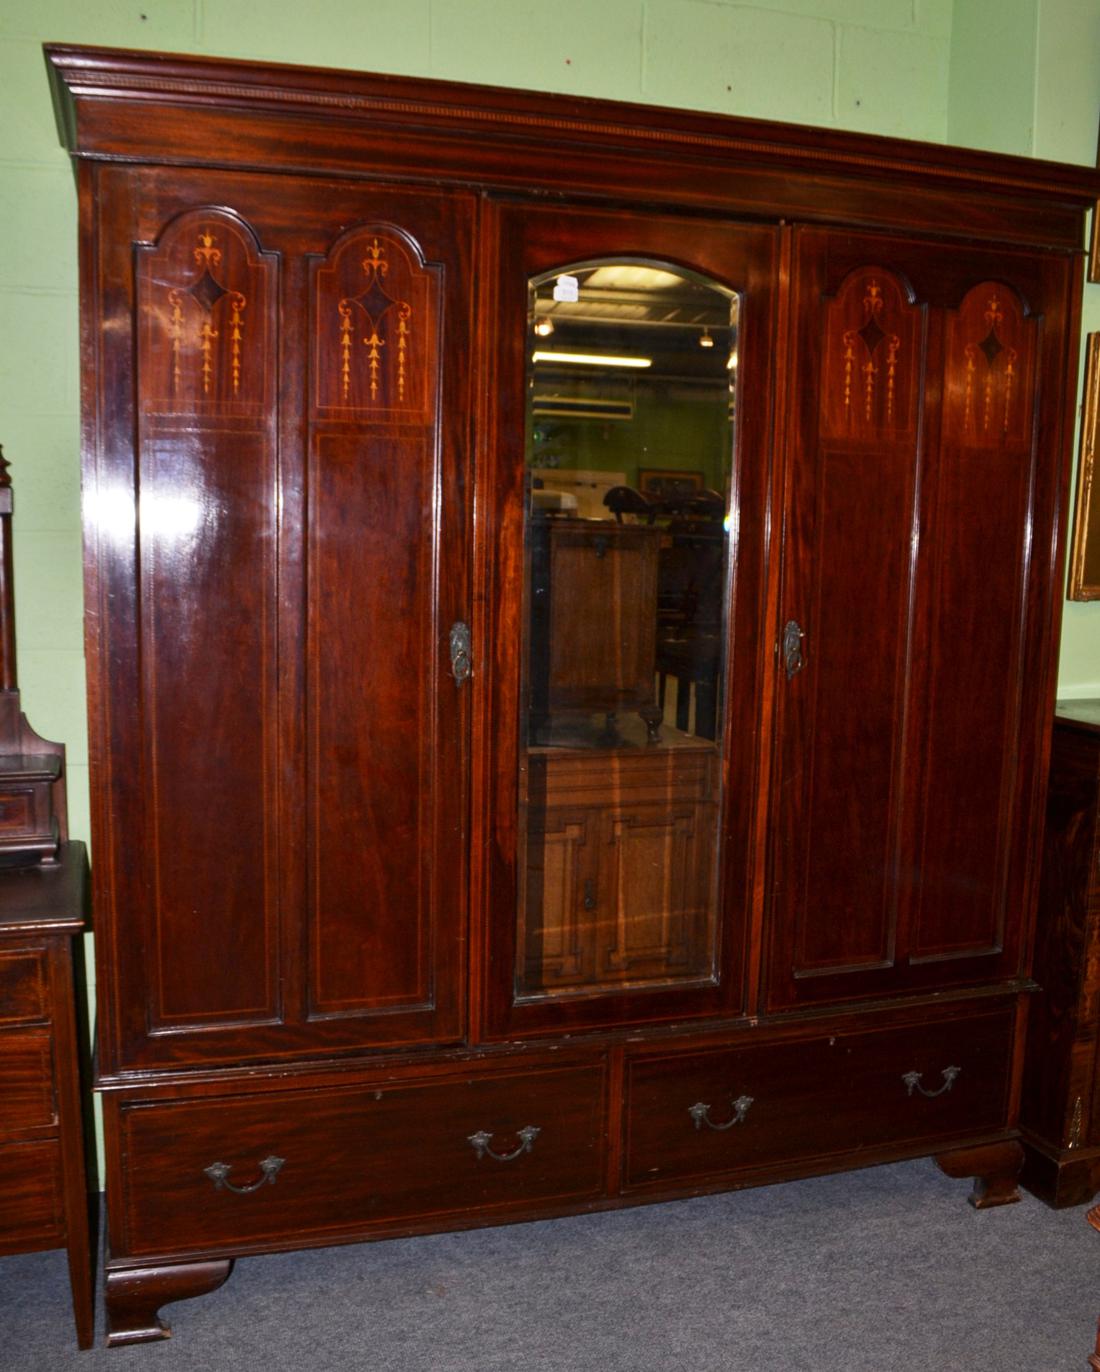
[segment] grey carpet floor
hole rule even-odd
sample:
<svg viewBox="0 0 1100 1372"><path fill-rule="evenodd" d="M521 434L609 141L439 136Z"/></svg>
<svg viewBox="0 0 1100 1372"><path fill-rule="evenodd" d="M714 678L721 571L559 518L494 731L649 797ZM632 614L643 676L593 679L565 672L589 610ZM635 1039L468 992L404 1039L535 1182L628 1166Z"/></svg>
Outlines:
<svg viewBox="0 0 1100 1372"><path fill-rule="evenodd" d="M118 1372L503 1372L987 1372L1085 1372L1100 1308L1100 1236L1086 1224L1084 1208L1054 1213L1030 1197L1012 1207L978 1214L966 1202L967 1184L947 1180L929 1160L607 1214L243 1260L219 1292L167 1308L175 1336L162 1344L106 1350L98 1326L96 1350L78 1354L73 1340L63 1254L39 1254L0 1259L0 1368L7 1372L111 1369Z"/></svg>

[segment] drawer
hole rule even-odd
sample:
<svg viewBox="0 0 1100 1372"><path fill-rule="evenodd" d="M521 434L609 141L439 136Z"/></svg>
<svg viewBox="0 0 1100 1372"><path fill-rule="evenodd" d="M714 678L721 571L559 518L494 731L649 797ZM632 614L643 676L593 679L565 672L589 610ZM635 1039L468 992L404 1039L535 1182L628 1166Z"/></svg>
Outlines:
<svg viewBox="0 0 1100 1372"><path fill-rule="evenodd" d="M120 1146L124 1158L122 1212L126 1255L264 1244L425 1219L446 1223L446 1216L527 1207L546 1199L594 1197L604 1189L604 1065L598 1064L395 1082L156 1103L123 1103L120 1108Z"/></svg>
<svg viewBox="0 0 1100 1372"><path fill-rule="evenodd" d="M55 1094L53 1079L51 1037L47 1031L32 1032L0 1032L0 1140L28 1130L52 1126L57 1123Z"/></svg>
<svg viewBox="0 0 1100 1372"><path fill-rule="evenodd" d="M46 1247L64 1239L63 1198L60 1145L56 1139L0 1147L0 1252L15 1252L36 1247Z"/></svg>
<svg viewBox="0 0 1100 1372"><path fill-rule="evenodd" d="M5 950L0 950L0 1025L40 1022L48 1019L48 969L46 953L42 950L31 949Z"/></svg>
<svg viewBox="0 0 1100 1372"><path fill-rule="evenodd" d="M627 1063L625 1184L628 1189L693 1177L698 1178L841 1153L977 1134L1004 1126L1014 1027L1013 1011L1001 1011L900 1028L791 1039L764 1045L638 1054Z"/></svg>

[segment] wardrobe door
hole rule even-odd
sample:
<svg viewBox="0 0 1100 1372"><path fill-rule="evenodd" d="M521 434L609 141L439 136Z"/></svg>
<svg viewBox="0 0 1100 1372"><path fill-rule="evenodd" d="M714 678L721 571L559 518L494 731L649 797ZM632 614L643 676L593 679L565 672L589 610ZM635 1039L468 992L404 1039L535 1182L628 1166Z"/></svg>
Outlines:
<svg viewBox="0 0 1100 1372"><path fill-rule="evenodd" d="M796 235L794 396L786 481L778 686L769 999L772 1007L1010 977L1018 970L1021 930L1029 907L1045 706L1051 687L1054 539L1062 477L1060 419L1067 363L1062 335L1071 276L1069 260L805 230Z"/></svg>
<svg viewBox="0 0 1100 1372"><path fill-rule="evenodd" d="M450 669L449 628L467 615L464 484L468 405L470 200L302 178L109 168L98 173L100 227L89 336L99 351L96 440L87 472L89 629L101 971L105 993L104 1067L203 1062L460 1037L462 1020L463 837L467 793L464 690Z"/></svg>
<svg viewBox="0 0 1100 1372"><path fill-rule="evenodd" d="M491 214L496 372L485 442L488 615L478 639L486 648L479 686L490 726L485 844L476 843L486 892L484 1033L489 1037L737 1012L743 1004L744 948L752 883L763 637L777 233L772 229L581 209L499 206Z"/></svg>

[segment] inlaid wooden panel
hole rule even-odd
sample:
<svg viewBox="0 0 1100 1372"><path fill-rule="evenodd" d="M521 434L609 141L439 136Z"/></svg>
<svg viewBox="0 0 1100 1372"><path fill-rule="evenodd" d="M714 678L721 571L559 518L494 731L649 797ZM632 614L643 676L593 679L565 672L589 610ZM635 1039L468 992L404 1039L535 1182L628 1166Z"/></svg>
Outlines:
<svg viewBox="0 0 1100 1372"><path fill-rule="evenodd" d="M824 353L819 394L821 409L820 438L824 439L864 441L878 445L898 442L912 444L919 407L920 385L924 360L922 311L914 308L906 285L893 271L870 266L848 274L826 309L824 328Z"/></svg>
<svg viewBox="0 0 1100 1372"><path fill-rule="evenodd" d="M804 630L802 669L788 679L782 676L784 778L781 794L782 870L778 897L790 937L791 969L797 978L887 966L895 958L898 920L899 792L904 763L902 726L907 704L919 466L917 439L926 348L926 313L898 275L874 265L849 272L831 295L820 291L825 281L812 237L804 250L801 371L805 397L792 460L787 612Z"/></svg>
<svg viewBox="0 0 1100 1372"><path fill-rule="evenodd" d="M271 882L276 836L276 604L275 600L277 415L274 393L278 267L243 216L230 210L200 206L170 213L151 244L137 246L135 264L139 522L138 580L148 842L143 848L150 969L147 1020L152 1033L269 1021L279 1017L276 897ZM211 977L210 968L232 965L233 977Z"/></svg>
<svg viewBox="0 0 1100 1372"><path fill-rule="evenodd" d="M28 1130L45 1128L55 1124L57 1119L51 1038L48 1032L33 1033L6 1032L0 1036L0 1138L7 1138Z"/></svg>
<svg viewBox="0 0 1100 1372"><path fill-rule="evenodd" d="M307 465L310 556L307 571L307 771L308 875L306 999L309 1018L367 1019L371 1036L453 1034L459 989L449 972L441 990L437 973L460 899L453 841L462 802L460 698L447 652L450 623L445 604L461 591L461 581L444 587L449 567L462 565L453 526L458 465L452 448L440 462L450 432L441 404L446 387L463 385L467 312L458 303L468 284L460 267L441 261L438 229L432 228L434 258L404 229L370 220L345 232L312 267L310 279L314 386ZM415 226L424 216L410 203L404 207ZM444 307L444 283L454 292Z"/></svg>
<svg viewBox="0 0 1100 1372"><path fill-rule="evenodd" d="M922 731L925 774L924 829L916 864L921 876L912 950L914 959L956 957L965 952L996 954L1003 940L1008 855L1015 842L1013 815L1021 705L1021 673L1034 455L1033 415L1039 323L1026 317L1023 301L1005 284L989 281L976 285L946 317L943 437L930 477L937 497L924 541L930 574L930 639L935 646ZM981 701L980 729L960 702Z"/></svg>
<svg viewBox="0 0 1100 1372"><path fill-rule="evenodd" d="M275 759L276 635L274 591L275 501L274 450L259 434L205 427L200 430L146 436L141 448L142 530L141 558L143 681L151 842L143 856L148 867L150 940L155 956L149 1011L152 1029L272 1019L277 1015L278 955L271 871L278 778ZM211 977L211 966L232 965L233 977Z"/></svg>
<svg viewBox="0 0 1100 1372"><path fill-rule="evenodd" d="M143 413L189 416L261 415L270 394L274 365L272 317L278 270L271 254L260 253L253 231L229 210L205 207L184 212L167 224L155 245L139 245L137 261Z"/></svg>
<svg viewBox="0 0 1100 1372"><path fill-rule="evenodd" d="M555 1197L597 1197L602 1189L606 1131L604 1123L605 1069L600 1059L540 1069L467 1066L458 1078L380 1078L369 1084L122 1105L119 1128L129 1165L118 1207L113 1253L150 1254L166 1250L230 1249L244 1245L286 1245L302 1235L339 1235L398 1222L484 1211L487 1218ZM206 1169L219 1161L229 1167L228 1182L255 1188L243 1196L214 1183ZM270 1156L282 1159L275 1184L263 1183L259 1163ZM481 1133L499 1156L517 1155L504 1163L475 1148L473 1138ZM518 1130L535 1129L530 1147L524 1150Z"/></svg>
<svg viewBox="0 0 1100 1372"><path fill-rule="evenodd" d="M414 243L402 230L386 225L358 226L342 237L316 274L313 331L317 410L336 411L360 418L425 421L431 418L433 383L439 361L438 318L439 267L426 266Z"/></svg>
<svg viewBox="0 0 1100 1372"><path fill-rule="evenodd" d="M0 1024L14 1024L38 1021L47 1017L47 966L44 952L33 949L0 952Z"/></svg>
<svg viewBox="0 0 1100 1372"><path fill-rule="evenodd" d="M65 1229L61 1167L61 1148L57 1139L11 1144L0 1147L0 1252L16 1252L57 1246L64 1239Z"/></svg>

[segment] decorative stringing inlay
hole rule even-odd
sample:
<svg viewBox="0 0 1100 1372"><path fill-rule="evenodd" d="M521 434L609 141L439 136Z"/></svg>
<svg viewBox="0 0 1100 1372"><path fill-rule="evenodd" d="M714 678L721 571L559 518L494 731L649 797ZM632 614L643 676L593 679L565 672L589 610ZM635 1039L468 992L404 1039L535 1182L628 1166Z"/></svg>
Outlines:
<svg viewBox="0 0 1100 1372"><path fill-rule="evenodd" d="M921 310L910 303L906 289L889 271L866 267L850 273L827 308L826 339L821 391L823 435L870 440L888 434L900 438L914 423L913 405L916 392L914 378L920 366Z"/></svg>
<svg viewBox="0 0 1100 1372"><path fill-rule="evenodd" d="M1030 409L1029 385L1035 358L1036 322L1026 318L1022 302L1011 289L999 282L988 281L971 288L950 320L945 383L946 432L969 446L987 447L1029 441Z"/></svg>
<svg viewBox="0 0 1100 1372"><path fill-rule="evenodd" d="M853 375L858 351L862 355L857 340L861 341L867 357L860 365L864 421L871 423L876 385L880 370L875 363L875 354L883 340L887 340L886 365L887 369L886 398L887 423L893 423L896 397L897 361L902 342L897 334L886 332L879 323L884 304L880 283L874 278L868 281L862 304L865 321L859 329L846 329L843 336L845 350L844 403L846 416L850 415L853 399Z"/></svg>
<svg viewBox="0 0 1100 1372"><path fill-rule="evenodd" d="M358 226L341 236L315 274L313 315L317 406L324 410L359 411L377 420L397 411L404 419L423 411L428 399L428 376L434 364L435 326L438 310L438 268L423 263L417 249L401 230L379 223Z"/></svg>
<svg viewBox="0 0 1100 1372"><path fill-rule="evenodd" d="M383 281L389 270L384 247L375 236L361 265L367 280L366 289L356 297L341 299L338 304L340 321L342 397L346 404L350 397L354 339L353 307L358 306L366 317L366 334L361 341L368 349L369 388L371 401L376 402L378 397L382 358L381 350L387 346L388 316L395 315L397 351L396 389L398 402L403 403L406 397L407 364L412 307L407 301L396 299L386 290Z"/></svg>
<svg viewBox="0 0 1100 1372"><path fill-rule="evenodd" d="M146 405L159 412L226 411L245 414L261 406L266 387L264 350L271 335L266 317L273 297L269 275L275 268L268 255L259 252L249 229L229 211L205 209L185 213L169 224L155 246L139 245L137 255L138 300L142 329L140 361L146 380Z"/></svg>
<svg viewBox="0 0 1100 1372"><path fill-rule="evenodd" d="M1017 356L1016 349L1002 344L996 329L1005 321L999 298L995 294L990 297L983 316L988 326L988 332L980 342L967 344L965 348L966 359L965 422L968 428L974 424L974 400L975 380L978 367L977 356L979 352L985 357L986 366L982 384L981 417L981 430L988 432L993 416L995 365L1001 354L1005 354L1003 361L1003 402L1000 408L1000 421L1003 432L1008 433Z"/></svg>
<svg viewBox="0 0 1100 1372"><path fill-rule="evenodd" d="M210 394L217 364L215 344L221 336L214 324L216 307L228 296L231 304L230 331L230 367L232 391L235 397L239 395L241 378L241 346L243 335L243 313L248 302L242 292L224 287L213 274L221 267L222 253L213 230L209 228L199 231L198 244L192 253L201 273L185 291L201 310L198 322L200 345L202 388L205 396ZM178 394L182 377L181 358L184 334L184 320L182 294L178 287L168 290L173 357L173 395Z"/></svg>

